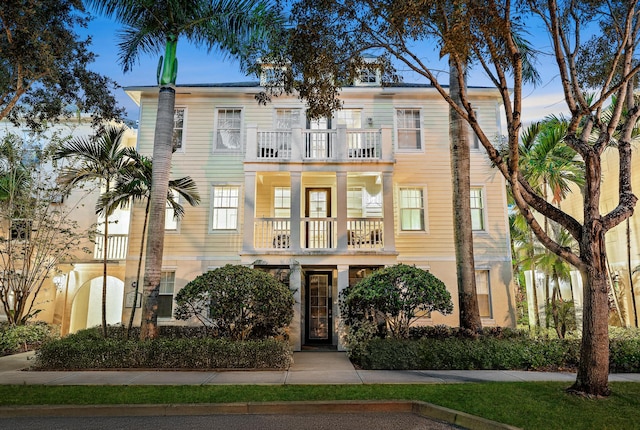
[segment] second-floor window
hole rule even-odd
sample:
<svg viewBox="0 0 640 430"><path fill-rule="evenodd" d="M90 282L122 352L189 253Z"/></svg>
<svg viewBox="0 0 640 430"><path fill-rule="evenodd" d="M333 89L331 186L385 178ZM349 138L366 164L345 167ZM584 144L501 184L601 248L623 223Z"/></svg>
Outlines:
<svg viewBox="0 0 640 430"><path fill-rule="evenodd" d="M397 148L400 150L422 150L422 141L420 121L420 109L396 109L396 116Z"/></svg>
<svg viewBox="0 0 640 430"><path fill-rule="evenodd" d="M280 109L276 109L275 128L278 130L290 130L295 127L300 128L302 127L301 118L301 109L296 109L282 108Z"/></svg>
<svg viewBox="0 0 640 430"><path fill-rule="evenodd" d="M480 316L482 318L493 318L492 312L491 293L489 279L489 270L477 270L475 273L476 287L476 291Z"/></svg>
<svg viewBox="0 0 640 430"><path fill-rule="evenodd" d="M241 109L234 109L222 108L217 110L215 149L217 150L238 151L242 149L241 140Z"/></svg>
<svg viewBox="0 0 640 430"><path fill-rule="evenodd" d="M184 126L185 112L185 108L175 108L174 113L174 123L172 139L172 144L175 151L183 150L184 146Z"/></svg>
<svg viewBox="0 0 640 430"><path fill-rule="evenodd" d="M167 201L166 205L165 222L165 230L177 230L178 225L178 221L175 216L175 212L172 206ZM170 190L173 196L173 200L177 203L179 203L179 196L178 191Z"/></svg>
<svg viewBox="0 0 640 430"><path fill-rule="evenodd" d="M241 189L237 186L214 186L213 190L212 207L212 230L236 230L238 226L239 190Z"/></svg>
<svg viewBox="0 0 640 430"><path fill-rule="evenodd" d="M471 188L470 193L470 203L472 226L472 230L480 231L485 230L484 211L484 206L482 188Z"/></svg>
<svg viewBox="0 0 640 430"><path fill-rule="evenodd" d="M424 212L424 207L423 188L400 188L400 218L401 230L406 231L425 231Z"/></svg>

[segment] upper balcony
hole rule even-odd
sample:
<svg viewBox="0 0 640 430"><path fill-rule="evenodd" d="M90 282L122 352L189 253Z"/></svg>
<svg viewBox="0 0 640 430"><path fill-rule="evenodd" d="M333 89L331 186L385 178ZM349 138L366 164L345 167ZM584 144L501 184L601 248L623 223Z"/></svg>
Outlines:
<svg viewBox="0 0 640 430"><path fill-rule="evenodd" d="M246 140L247 147L245 162L274 162L279 163L328 161L346 163L379 162L393 162L391 127L384 126L378 129L347 129L343 124L334 129L307 129L295 128L288 130L274 130L260 129L254 125L248 125Z"/></svg>

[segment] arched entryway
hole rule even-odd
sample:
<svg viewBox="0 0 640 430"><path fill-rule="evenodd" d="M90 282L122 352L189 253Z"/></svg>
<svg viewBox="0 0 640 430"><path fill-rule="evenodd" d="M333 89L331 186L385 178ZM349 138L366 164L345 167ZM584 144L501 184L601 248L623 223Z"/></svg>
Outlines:
<svg viewBox="0 0 640 430"><path fill-rule="evenodd" d="M96 277L82 285L76 293L72 303L69 332L73 333L83 329L101 325L102 317L102 299L103 277ZM124 288L124 282L117 278L108 275L107 284L106 319L108 325L120 324L122 319Z"/></svg>

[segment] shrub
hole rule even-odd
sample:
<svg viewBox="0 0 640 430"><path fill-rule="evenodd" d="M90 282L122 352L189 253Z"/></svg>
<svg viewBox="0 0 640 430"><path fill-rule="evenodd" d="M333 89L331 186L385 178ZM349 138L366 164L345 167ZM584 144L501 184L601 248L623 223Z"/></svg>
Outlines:
<svg viewBox="0 0 640 430"><path fill-rule="evenodd" d="M59 331L56 326L52 326L42 322L30 323L23 325L0 324L0 356L7 355L37 349L44 342L51 339L59 337Z"/></svg>
<svg viewBox="0 0 640 430"><path fill-rule="evenodd" d="M263 271L242 266L225 265L226 266L207 272L188 283L176 296L175 318L183 320L195 319L201 322L215 336L239 340L248 339L260 339L284 334L284 328L290 323L293 316L294 301L292 292L283 284L267 273Z"/></svg>
<svg viewBox="0 0 640 430"><path fill-rule="evenodd" d="M103 338L98 329L89 329L45 344L37 351L34 369L41 370L119 369L126 368L175 369L224 369L228 368L255 369L285 369L292 363L292 353L287 341L273 339L238 341L197 337L192 338L178 337L160 338L144 341L115 337Z"/></svg>
<svg viewBox="0 0 640 430"><path fill-rule="evenodd" d="M377 271L365 278L357 284L345 289L340 298L340 308L345 323L349 328L357 330L361 325L362 321L369 321L379 325L381 337L388 334L396 338L409 338L409 326L419 317L435 311L447 314L452 313L453 307L450 294L443 282L428 272L412 266L397 264Z"/></svg>

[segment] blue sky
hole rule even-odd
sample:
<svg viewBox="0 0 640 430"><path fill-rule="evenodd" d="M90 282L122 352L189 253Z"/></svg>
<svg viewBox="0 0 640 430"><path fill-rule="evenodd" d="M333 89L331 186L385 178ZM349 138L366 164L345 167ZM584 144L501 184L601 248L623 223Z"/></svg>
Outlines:
<svg viewBox="0 0 640 430"><path fill-rule="evenodd" d="M128 74L122 73L122 67L118 62L118 25L102 17L97 17L89 24L89 28L78 32L83 36L92 35L92 50L97 57L91 68L111 78L123 87L139 85L155 85L157 65L159 56L144 55ZM257 79L253 77L248 77L241 73L237 62L226 61L216 53L207 53L205 49L199 49L182 40L178 44L179 68L177 78L177 84L193 84L235 82ZM539 120L550 113L559 114L566 111L556 67L551 56L539 55L538 60L538 69L542 77L542 83L535 87L526 87L524 93L523 123ZM138 119L138 109L135 103L125 94L124 90L120 89L115 92L119 103L126 108L128 118L134 120ZM531 27L529 39L542 51L550 52L547 36L535 27ZM492 85L479 68L470 72L469 85L485 86ZM424 78L413 72L399 68L405 82L424 82ZM433 69L441 69L440 80L444 83L448 82L446 62L442 62ZM432 64L439 59L433 48L422 48Z"/></svg>

